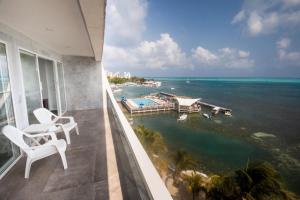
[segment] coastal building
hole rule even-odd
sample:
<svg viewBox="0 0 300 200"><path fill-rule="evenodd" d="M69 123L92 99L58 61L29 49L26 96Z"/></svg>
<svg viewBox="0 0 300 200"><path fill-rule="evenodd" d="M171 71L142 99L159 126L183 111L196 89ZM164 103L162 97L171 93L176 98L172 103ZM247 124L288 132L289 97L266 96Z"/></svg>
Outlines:
<svg viewBox="0 0 300 200"><path fill-rule="evenodd" d="M71 144L67 147L66 156L69 168L65 171L62 166L58 155L53 155L37 162L32 165L29 180L24 179L26 155L0 132L0 199L65 199L161 199L168 200L172 198L144 149L114 98L110 88L101 62L104 34L106 0L56 0L48 1L30 0L24 1L18 0L0 1L0 85L1 128L8 124L15 126L21 130L37 122L32 113L35 108L44 107L60 115L66 114L73 116L78 124L80 135L71 134Z"/></svg>
<svg viewBox="0 0 300 200"><path fill-rule="evenodd" d="M130 72L124 72L123 78L125 78L130 79L131 77L131 76Z"/></svg>
<svg viewBox="0 0 300 200"><path fill-rule="evenodd" d="M112 78L123 78L130 79L131 77L131 76L130 72L124 72L122 76L120 73L121 72L115 72L115 73L107 71L106 74L107 77Z"/></svg>
<svg viewBox="0 0 300 200"><path fill-rule="evenodd" d="M176 102L176 110L180 113L188 113L199 112L201 110L201 106L197 103L200 99L195 99L183 98L177 97L175 98Z"/></svg>

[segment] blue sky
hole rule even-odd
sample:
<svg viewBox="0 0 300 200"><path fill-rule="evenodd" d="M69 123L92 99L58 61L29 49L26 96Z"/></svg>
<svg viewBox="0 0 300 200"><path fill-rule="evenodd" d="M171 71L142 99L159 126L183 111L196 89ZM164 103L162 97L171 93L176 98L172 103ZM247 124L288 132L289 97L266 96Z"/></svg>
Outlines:
<svg viewBox="0 0 300 200"><path fill-rule="evenodd" d="M271 0L259 1L255 0L243 1L230 1L210 0L206 1L192 0L187 1L171 0L107 0L105 40L103 62L106 69L115 72L129 71L133 74L141 76L262 76L285 76L300 77L300 0Z"/></svg>

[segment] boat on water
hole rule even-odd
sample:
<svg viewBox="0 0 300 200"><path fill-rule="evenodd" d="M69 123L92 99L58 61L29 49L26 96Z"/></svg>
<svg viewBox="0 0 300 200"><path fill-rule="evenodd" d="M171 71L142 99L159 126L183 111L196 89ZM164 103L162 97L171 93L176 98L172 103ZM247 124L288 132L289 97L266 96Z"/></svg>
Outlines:
<svg viewBox="0 0 300 200"><path fill-rule="evenodd" d="M229 111L225 111L224 115L227 116L232 116L232 113Z"/></svg>
<svg viewBox="0 0 300 200"><path fill-rule="evenodd" d="M181 114L177 120L178 121L183 121L187 119L187 114L182 114L182 116Z"/></svg>
<svg viewBox="0 0 300 200"><path fill-rule="evenodd" d="M205 113L201 114L203 115L203 117L210 119L210 118L209 114Z"/></svg>
<svg viewBox="0 0 300 200"><path fill-rule="evenodd" d="M214 107L212 110L212 114L214 115L218 114L221 109L220 107Z"/></svg>
<svg viewBox="0 0 300 200"><path fill-rule="evenodd" d="M188 81L187 79L186 83L190 83L189 79Z"/></svg>
<svg viewBox="0 0 300 200"><path fill-rule="evenodd" d="M171 90L175 90L176 89L172 87Z"/></svg>

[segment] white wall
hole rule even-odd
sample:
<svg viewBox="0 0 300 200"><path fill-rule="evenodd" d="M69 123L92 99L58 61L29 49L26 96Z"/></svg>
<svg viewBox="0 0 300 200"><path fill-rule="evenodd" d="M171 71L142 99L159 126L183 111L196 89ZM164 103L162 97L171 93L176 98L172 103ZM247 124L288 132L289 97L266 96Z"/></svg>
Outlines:
<svg viewBox="0 0 300 200"><path fill-rule="evenodd" d="M19 48L22 48L57 60L61 60L61 56L58 54L46 48L34 41L24 35L9 27L1 23L0 24L0 41L6 43L7 51L8 63L10 78L13 102L14 107L14 111L16 122L17 127L21 128L25 128L28 124L26 104L25 96L24 92L23 81L22 68L20 63Z"/></svg>

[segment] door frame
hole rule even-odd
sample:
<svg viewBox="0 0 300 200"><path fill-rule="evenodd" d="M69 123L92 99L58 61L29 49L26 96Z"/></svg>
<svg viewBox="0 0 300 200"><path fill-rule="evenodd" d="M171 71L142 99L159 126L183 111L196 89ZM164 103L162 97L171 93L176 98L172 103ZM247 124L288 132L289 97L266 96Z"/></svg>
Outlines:
<svg viewBox="0 0 300 200"><path fill-rule="evenodd" d="M57 86L58 79L57 68L57 62L62 63L62 61L57 59L52 58L48 56L35 52L19 46L18 49L18 53L20 58L20 53L25 52L32 54L35 58L36 68L36 70L38 74L39 89L40 95L41 96L40 99L41 107L43 107L42 87L42 86L39 69L39 64L38 59L40 58L52 61L53 62L53 66L55 78L55 87L56 97L58 109L58 114L62 114L61 108L60 105L60 92ZM29 125L28 113L27 106L25 90L24 83L23 74L23 70L22 66L21 59L19 59L19 63L21 70L22 75L22 79L21 81L23 89L25 100L25 109L27 113L27 125ZM66 92L65 88L64 86L65 94Z"/></svg>
<svg viewBox="0 0 300 200"><path fill-rule="evenodd" d="M52 63L53 72L54 78L54 85L55 89L54 89L56 97L56 103L58 114L60 114L60 96L57 84L58 84L57 69L57 64L56 66L57 61L48 57L42 56L37 55L38 70L39 70L39 58L42 59L53 62ZM39 78L41 93L41 97L42 107L44 107L43 102L43 85L40 77L40 71L38 71L39 74Z"/></svg>
<svg viewBox="0 0 300 200"><path fill-rule="evenodd" d="M18 146L17 148L19 149L20 155L5 169L0 175L0 180L4 177L15 164L20 160L24 153L23 152ZM11 71L11 67L10 62L11 64L8 54L8 44L7 42L0 39L0 43L4 44L5 48L6 56L7 66L9 77L9 81L10 83ZM13 91L12 92L11 82L10 85L10 90L12 102L13 109L14 115L14 119L15 117L15 111L14 100L12 95ZM10 144L12 145L12 143L10 140ZM7 113L7 108L6 110L6 115Z"/></svg>
<svg viewBox="0 0 300 200"><path fill-rule="evenodd" d="M62 62L58 61L56 63L56 73L58 74L56 74L58 85L57 83L58 87L59 93L58 91L59 97L60 109L59 113L60 111L60 115L62 115L66 113L67 111L67 99L66 90L65 81L64 70L64 66ZM57 64L61 64L62 70L62 74L63 88L64 92L65 104L65 110L63 111L61 106L61 102L60 99L61 101L60 94L61 96L60 92L60 88L59 86L60 86L58 78L59 78L58 73L58 69Z"/></svg>

